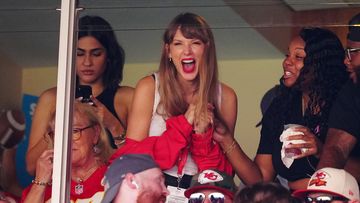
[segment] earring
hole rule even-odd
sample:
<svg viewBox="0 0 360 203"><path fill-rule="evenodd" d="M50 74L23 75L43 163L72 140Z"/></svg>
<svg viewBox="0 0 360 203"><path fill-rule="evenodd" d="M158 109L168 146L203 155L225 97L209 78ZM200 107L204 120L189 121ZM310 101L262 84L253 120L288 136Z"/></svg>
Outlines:
<svg viewBox="0 0 360 203"><path fill-rule="evenodd" d="M95 154L99 154L100 152L100 148L96 145L93 146L93 151Z"/></svg>
<svg viewBox="0 0 360 203"><path fill-rule="evenodd" d="M169 62L172 62L172 58L170 56L169 58Z"/></svg>

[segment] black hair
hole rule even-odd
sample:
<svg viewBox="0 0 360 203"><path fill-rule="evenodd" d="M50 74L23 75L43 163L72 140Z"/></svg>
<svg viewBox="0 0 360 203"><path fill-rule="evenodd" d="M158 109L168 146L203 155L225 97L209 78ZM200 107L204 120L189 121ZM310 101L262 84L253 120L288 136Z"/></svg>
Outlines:
<svg viewBox="0 0 360 203"><path fill-rule="evenodd" d="M103 81L105 88L117 89L123 78L123 68L125 61L125 54L124 50L120 45L117 40L116 36L110 24L106 20L101 17L97 16L88 16L88 15L80 18L79 20L78 40L83 37L87 36L91 36L98 40L105 49L107 57L106 64L106 68L103 74Z"/></svg>
<svg viewBox="0 0 360 203"><path fill-rule="evenodd" d="M285 188L281 185L277 183L273 182L260 182L250 186L246 187L238 191L235 195L234 199L234 203L291 203L300 202L300 201L292 197L290 191Z"/></svg>
<svg viewBox="0 0 360 203"><path fill-rule="evenodd" d="M349 77L343 61L345 56L341 42L335 34L328 30L320 28L303 28L300 33L300 37L305 41L305 48L306 56L304 60L304 66L295 85L301 87L303 82L305 81L307 77L311 77L311 81L307 88L308 88L310 100L308 104L309 117L305 117L305 122L310 124L313 123L312 118L317 117L320 119L318 120L320 129L327 129L327 123L331 106L343 84L347 81ZM307 126L311 128L316 126Z"/></svg>
<svg viewBox="0 0 360 203"><path fill-rule="evenodd" d="M360 26L359 28L360 22L360 13L356 14L358 15L353 16L351 20L349 21L348 26L348 32L347 39L353 41L359 42L360 40Z"/></svg>
<svg viewBox="0 0 360 203"><path fill-rule="evenodd" d="M296 97L304 91L308 92L310 100L309 100L307 108L304 113L304 125L311 129L314 134L321 138L325 138L327 133L329 112L336 97L339 91L349 77L343 62L345 56L341 42L335 34L328 30L321 28L303 28L300 32L300 37L304 40L306 57L304 59L304 65L296 82L292 88L283 89L278 98L273 103L277 108L272 110L273 116L279 117L283 123L281 123L281 128L285 123L285 121L293 111L294 106L290 106L294 103ZM278 128L280 127L278 123L273 123L273 127ZM279 119L270 119L275 121Z"/></svg>

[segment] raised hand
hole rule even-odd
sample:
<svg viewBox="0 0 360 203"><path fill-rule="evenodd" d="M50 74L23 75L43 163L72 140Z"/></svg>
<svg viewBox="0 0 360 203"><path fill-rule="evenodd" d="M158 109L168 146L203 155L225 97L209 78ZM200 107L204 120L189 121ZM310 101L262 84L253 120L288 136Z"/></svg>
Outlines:
<svg viewBox="0 0 360 203"><path fill-rule="evenodd" d="M214 124L214 112L213 114L214 108L212 104L208 104L208 108L206 113L204 112L201 113L199 117L200 118L197 118L194 124L194 131L197 133L202 133L206 132L209 127Z"/></svg>
<svg viewBox="0 0 360 203"><path fill-rule="evenodd" d="M286 139L289 141L294 140L302 140L305 142L303 143L295 144L291 144L286 147L291 149L296 148L301 149L302 153L301 154L294 157L295 159L299 159L307 156L314 155L317 157L319 157L322 150L322 143L311 131L311 130L306 127L298 127L294 128L294 131L299 132L299 134L290 136Z"/></svg>
<svg viewBox="0 0 360 203"><path fill-rule="evenodd" d="M213 139L219 143L224 148L226 148L226 146L230 146L234 139L232 135L226 126L226 125L219 121L220 120L215 119L214 122L214 128Z"/></svg>
<svg viewBox="0 0 360 203"><path fill-rule="evenodd" d="M36 173L35 179L38 181L45 183L50 183L52 178L53 161L54 153L54 152L51 148L50 150L45 150L37 160Z"/></svg>
<svg viewBox="0 0 360 203"><path fill-rule="evenodd" d="M107 107L98 100L95 97L91 96L91 99L95 105L96 111L99 117L105 128L109 130L110 131L112 135L120 135L125 130L118 119L107 109Z"/></svg>
<svg viewBox="0 0 360 203"><path fill-rule="evenodd" d="M190 104L186 112L185 111L185 115L184 115L187 120L189 123L189 124L193 125L195 117L195 106L194 104Z"/></svg>

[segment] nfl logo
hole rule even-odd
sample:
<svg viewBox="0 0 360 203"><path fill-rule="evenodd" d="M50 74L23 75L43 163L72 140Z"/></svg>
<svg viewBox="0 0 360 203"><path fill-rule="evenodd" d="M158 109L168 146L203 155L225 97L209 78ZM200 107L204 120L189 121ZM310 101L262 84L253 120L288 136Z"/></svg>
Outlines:
<svg viewBox="0 0 360 203"><path fill-rule="evenodd" d="M83 189L83 185L78 184L78 185L75 186L75 193L78 195L82 194L84 190Z"/></svg>

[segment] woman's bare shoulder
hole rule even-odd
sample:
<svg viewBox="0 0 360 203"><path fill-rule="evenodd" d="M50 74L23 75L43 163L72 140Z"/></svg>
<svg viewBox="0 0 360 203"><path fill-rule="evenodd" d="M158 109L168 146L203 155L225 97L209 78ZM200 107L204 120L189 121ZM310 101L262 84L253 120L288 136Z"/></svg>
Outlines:
<svg viewBox="0 0 360 203"><path fill-rule="evenodd" d="M43 91L39 97L38 105L39 104L45 103L49 104L50 103L54 105L52 106L55 106L56 100L57 88L55 87L53 87L48 89L44 91Z"/></svg>
<svg viewBox="0 0 360 203"><path fill-rule="evenodd" d="M236 100L237 98L236 92L235 92L233 88L232 88L226 84L221 82L222 93L222 97L225 98L230 99L232 98Z"/></svg>

